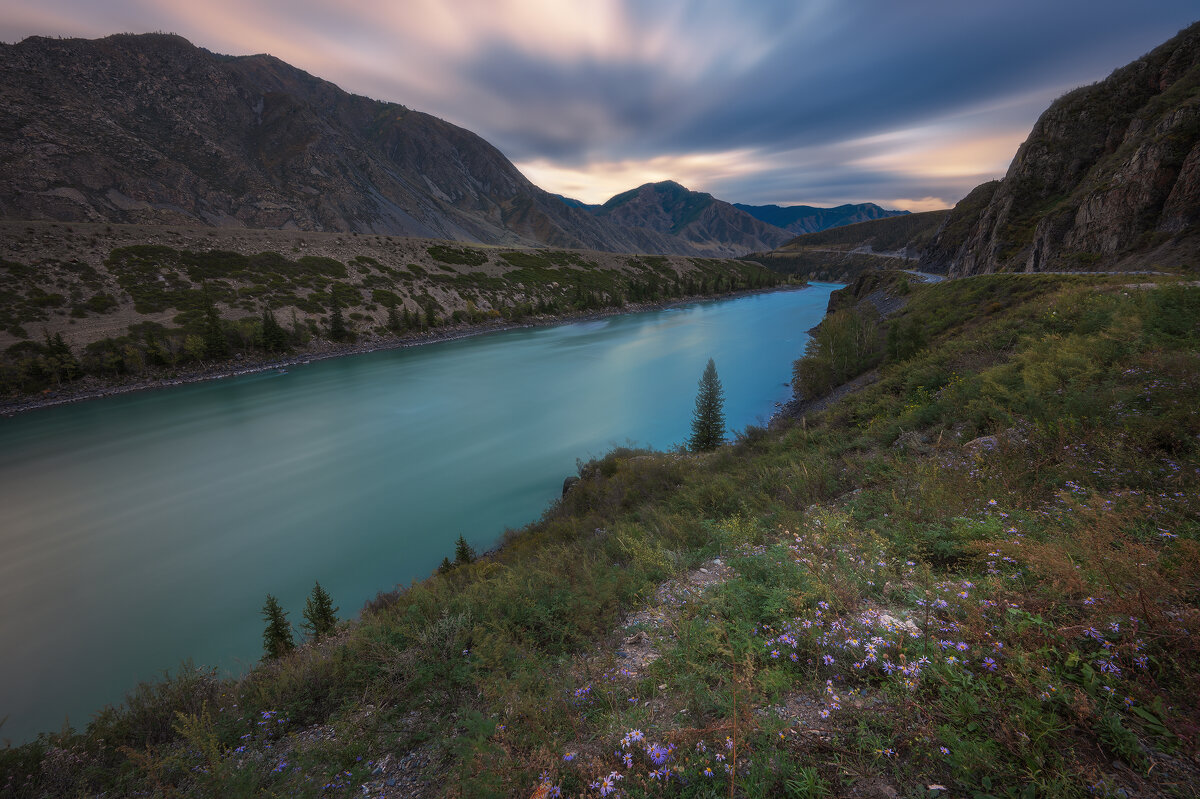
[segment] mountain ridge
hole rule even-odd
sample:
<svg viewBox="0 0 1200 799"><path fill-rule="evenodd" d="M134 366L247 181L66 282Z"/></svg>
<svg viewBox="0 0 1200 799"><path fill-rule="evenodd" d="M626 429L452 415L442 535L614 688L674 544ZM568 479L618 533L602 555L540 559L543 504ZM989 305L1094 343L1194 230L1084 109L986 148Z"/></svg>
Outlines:
<svg viewBox="0 0 1200 799"><path fill-rule="evenodd" d="M0 217L154 224L201 224L422 236L480 243L695 255L720 254L653 231L618 227L566 204L528 181L502 153L477 135L420 111L355 95L271 56L219 56L171 34L117 35L95 40L30 38L13 45L0 45L0 65L9 78L0 89L0 102L12 112L0 124Z"/></svg>
<svg viewBox="0 0 1200 799"><path fill-rule="evenodd" d="M616 195L591 212L598 218L612 220L624 226L639 227L682 238L699 246L716 248L729 241L740 241L746 249L732 248L722 254L741 255L750 250L774 248L790 238L790 232L761 221L730 203L714 198L711 194L687 189L675 181L669 180L646 184Z"/></svg>
<svg viewBox="0 0 1200 799"><path fill-rule="evenodd" d="M874 203L844 204L829 208L804 205L782 206L772 204L758 206L734 203L734 207L747 213L760 220L798 235L815 232L854 223L910 214L910 211L885 209Z"/></svg>

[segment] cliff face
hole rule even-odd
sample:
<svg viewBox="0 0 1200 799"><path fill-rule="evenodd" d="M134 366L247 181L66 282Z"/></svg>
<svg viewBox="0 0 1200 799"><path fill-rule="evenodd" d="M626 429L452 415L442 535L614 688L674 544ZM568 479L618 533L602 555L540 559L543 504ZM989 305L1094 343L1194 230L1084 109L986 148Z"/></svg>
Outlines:
<svg viewBox="0 0 1200 799"><path fill-rule="evenodd" d="M170 35L120 35L98 40L28 39L16 45L0 45L0 104L7 112L0 116L0 218L153 224L174 223L396 234L507 244L543 244L615 251L708 254L717 252L653 230L617 225L568 205L530 183L500 152L475 134L424 113L351 94L269 56L231 57L215 55Z"/></svg>
<svg viewBox="0 0 1200 799"><path fill-rule="evenodd" d="M1045 111L1017 153L1005 177L993 187L984 184L961 203L922 260L922 266L961 275L1002 271L1046 271L1133 266L1172 265L1196 250L1197 224L1200 219L1200 22L1103 81L1066 94Z"/></svg>

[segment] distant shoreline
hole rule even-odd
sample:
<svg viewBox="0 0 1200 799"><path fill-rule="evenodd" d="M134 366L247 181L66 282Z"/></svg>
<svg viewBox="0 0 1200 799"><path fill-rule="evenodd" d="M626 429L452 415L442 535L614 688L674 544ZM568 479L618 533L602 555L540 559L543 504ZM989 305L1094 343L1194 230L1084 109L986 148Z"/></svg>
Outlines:
<svg viewBox="0 0 1200 799"><path fill-rule="evenodd" d="M156 376L142 377L125 382L109 382L91 376L43 395L0 401L0 417L9 417L42 409L131 393L157 390L195 383L267 372L316 361L387 350L399 349L467 338L489 333L590 321L618 315L662 310L698 302L713 301L808 288L809 282L801 284L760 289L752 289L714 296L697 296L657 303L632 303L624 306L584 312L543 317L519 322L501 322L454 325L405 337L383 337L374 335L363 341L341 344L320 339L293 353L279 358L244 358L216 365Z"/></svg>

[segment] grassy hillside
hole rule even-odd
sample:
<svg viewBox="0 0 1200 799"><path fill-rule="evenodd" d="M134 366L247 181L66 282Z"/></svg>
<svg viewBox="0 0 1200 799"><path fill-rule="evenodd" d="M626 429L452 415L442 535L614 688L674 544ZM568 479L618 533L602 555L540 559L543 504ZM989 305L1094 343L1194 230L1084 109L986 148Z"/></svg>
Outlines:
<svg viewBox="0 0 1200 799"><path fill-rule="evenodd" d="M231 363L366 342L381 345L443 329L558 317L692 296L704 296L778 284L778 276L747 262L683 257L481 247L410 238L282 231L0 222L0 398L72 388L83 377L112 382L164 376Z"/></svg>
<svg viewBox="0 0 1200 799"><path fill-rule="evenodd" d="M779 249L785 251L814 247L854 248L869 245L875 252L885 252L901 250L907 247L916 250L923 249L950 212L938 210L862 222L798 236Z"/></svg>
<svg viewBox="0 0 1200 799"><path fill-rule="evenodd" d="M863 272L875 269L902 269L916 266L913 259L927 248L950 211L932 211L857 223L799 236L773 251L745 256L745 260L754 261L782 274L791 274L809 278L850 282Z"/></svg>
<svg viewBox="0 0 1200 799"><path fill-rule="evenodd" d="M1200 516L1200 289L1164 282L1130 286L1128 278L987 276L898 289L903 308L882 319L849 302L810 348L805 361L834 358L850 329L860 343L843 376L876 369L874 382L824 412L739 434L736 442L707 455L619 450L580 467L580 481L540 521L509 535L500 551L380 597L335 636L259 666L243 679L225 682L196 667L139 690L81 730L47 734L33 744L0 752L0 792L7 796L145 795L154 796L875 796L1191 796L1200 780Z"/></svg>

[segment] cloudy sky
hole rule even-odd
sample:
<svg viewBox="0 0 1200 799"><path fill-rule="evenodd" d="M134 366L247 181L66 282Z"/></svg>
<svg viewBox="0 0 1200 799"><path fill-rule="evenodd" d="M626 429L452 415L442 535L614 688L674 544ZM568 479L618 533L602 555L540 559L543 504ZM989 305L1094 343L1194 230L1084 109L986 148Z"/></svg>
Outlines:
<svg viewBox="0 0 1200 799"><path fill-rule="evenodd" d="M825 205L865 201L914 210L951 206L977 183L1001 175L1040 112L1060 93L1101 78L1169 38L1200 16L1196 0L907 0L242 0L0 0L0 41L13 42L30 35L99 36L119 32L170 31L217 53L269 53L351 91L435 114L488 138L541 187L594 203L650 180L670 179L734 202Z"/></svg>

